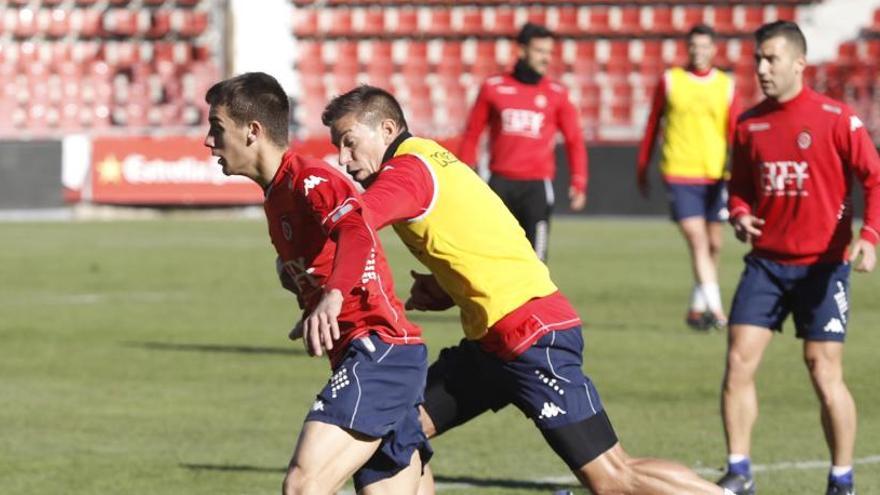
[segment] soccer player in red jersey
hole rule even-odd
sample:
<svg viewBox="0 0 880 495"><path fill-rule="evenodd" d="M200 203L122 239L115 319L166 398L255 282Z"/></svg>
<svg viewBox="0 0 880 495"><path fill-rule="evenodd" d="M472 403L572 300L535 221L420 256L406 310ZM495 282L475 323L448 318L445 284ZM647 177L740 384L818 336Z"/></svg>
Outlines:
<svg viewBox="0 0 880 495"><path fill-rule="evenodd" d="M687 325L698 330L724 327L726 323L718 281L718 268L723 236L723 222L727 221L726 194L724 179L728 150L740 105L735 93L733 77L713 67L713 59L716 51L714 30L707 25L696 25L687 34L688 62L687 67L674 67L665 71L657 87L638 156L637 181L641 194L647 198L650 189L648 170L657 137L663 128L660 167L669 200L671 216L676 223L688 246L694 281L686 321Z"/></svg>
<svg viewBox="0 0 880 495"><path fill-rule="evenodd" d="M561 131L565 139L571 182L569 190L570 208L575 211L582 210L586 203L587 175L587 153L577 111L570 101L566 89L545 75L552 55L554 33L542 26L526 23L515 40L521 46L521 55L512 72L488 78L483 84L468 119L458 153L463 162L476 168L478 140L488 123L490 155L490 187L499 195L523 228L540 259L547 260L549 223L555 200L552 181L555 174L555 141L557 132Z"/></svg>
<svg viewBox="0 0 880 495"><path fill-rule="evenodd" d="M430 458L430 450L420 424L418 408L426 378L427 356L419 328L406 319L402 305L395 296L391 275L380 243L364 217L360 196L351 181L323 161L303 157L288 148L288 99L277 80L262 73L248 73L215 84L205 95L210 106L209 129L205 142L227 174L244 175L265 189L265 208L271 240L277 252L285 286L294 291L304 316L291 333L291 338L303 337L310 355L328 354L334 375L318 395L303 425L283 486L283 494L335 493L352 475L359 493L376 494L415 493L421 473L421 463Z"/></svg>
<svg viewBox="0 0 880 495"><path fill-rule="evenodd" d="M498 197L465 163L434 141L410 135L401 107L393 96L380 88L361 86L333 99L323 112L322 121L330 128L332 141L339 149L339 161L365 189L363 200L369 221L378 229L390 224L413 255L432 272L432 276L417 276L407 307L424 310L445 309L458 304L465 338L460 344L444 349L429 369L422 418L424 430L430 436L440 435L488 411L514 405L526 415L583 485L598 494L720 494L724 491L681 465L658 459L629 457L619 442L594 384L583 372L581 320L566 297L551 280L548 268L539 260L517 222ZM433 493L428 476L420 494Z"/></svg>
<svg viewBox="0 0 880 495"><path fill-rule="evenodd" d="M821 408L821 421L832 460L827 489L829 495L854 494L852 463L856 429L856 406L843 378L843 348L849 313L849 285L850 263L860 272L872 272L876 262L875 246L880 238L880 159L861 121L847 106L804 87L806 39L795 22L779 21L762 26L756 33L758 78L766 99L742 115L736 127L729 204L732 223L738 238L753 245L732 304L726 371L722 390L722 410L729 456L728 471L718 483L738 493L755 493L749 461L751 432L758 413L755 377L763 352L790 312L793 316L796 337L803 339L803 356ZM850 196L854 177L865 191L864 224L850 251L853 213Z"/></svg>

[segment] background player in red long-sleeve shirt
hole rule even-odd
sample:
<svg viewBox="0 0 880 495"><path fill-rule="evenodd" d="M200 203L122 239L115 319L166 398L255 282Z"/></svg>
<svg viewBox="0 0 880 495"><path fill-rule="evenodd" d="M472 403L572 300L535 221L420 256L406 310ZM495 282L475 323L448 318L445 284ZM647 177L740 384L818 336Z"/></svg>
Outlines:
<svg viewBox="0 0 880 495"><path fill-rule="evenodd" d="M789 313L793 314L796 336L804 340L803 354L821 409L821 421L832 460L826 494L833 495L854 494L852 466L856 429L856 407L843 378L842 359L849 312L849 277L851 261L858 272L872 272L876 261L875 247L880 237L880 159L861 121L847 106L802 86L807 43L796 23L779 21L761 27L757 32L757 74L766 99L742 115L736 127L729 205L732 223L740 240L752 242L753 249L745 259L745 267L731 309L727 364L722 395L722 409L729 457L728 472L718 483L738 493L755 493L749 459L751 431L757 417L755 375L764 350ZM852 215L850 196L854 175L865 190L864 225L850 252Z"/></svg>
<svg viewBox="0 0 880 495"><path fill-rule="evenodd" d="M561 131L565 140L571 180L569 189L570 209L577 211L582 210L586 202L587 174L587 156L578 114L571 102L565 88L545 75L549 65L554 42L552 32L542 26L526 23L516 38L522 53L512 72L491 77L484 82L469 116L458 152L460 159L474 168L478 164L477 149L481 135L488 123L490 155L489 170L491 174L489 185L500 197L522 227L540 259L546 260L550 219L555 201L552 182L555 174L555 147L557 131Z"/></svg>
<svg viewBox="0 0 880 495"><path fill-rule="evenodd" d="M327 353L334 373L318 395L303 425L283 486L284 495L336 492L353 474L358 493L415 493L421 473L419 460L426 462L431 453L419 421L418 407L426 379L427 353L418 327L408 321L394 290L384 253L375 234L364 218L360 197L349 179L322 161L299 156L287 147L288 97L275 79L263 73L249 73L215 84L205 96L210 107L210 128L204 143L219 160L225 174L245 175L265 189L265 208L271 240L277 252L286 287L295 292L304 316L291 333L293 339L301 332L311 355Z"/></svg>
<svg viewBox="0 0 880 495"><path fill-rule="evenodd" d="M705 25L696 25L687 34L688 66L666 69L657 87L638 156L637 181L643 197L649 194L648 170L655 143L662 127L663 140L660 167L670 204L671 216L678 226L688 246L694 282L685 323L698 330L726 325L718 281L718 269L723 236L723 223L727 218L726 199L724 179L729 143L739 110L732 77L712 66L716 50L714 30Z"/></svg>

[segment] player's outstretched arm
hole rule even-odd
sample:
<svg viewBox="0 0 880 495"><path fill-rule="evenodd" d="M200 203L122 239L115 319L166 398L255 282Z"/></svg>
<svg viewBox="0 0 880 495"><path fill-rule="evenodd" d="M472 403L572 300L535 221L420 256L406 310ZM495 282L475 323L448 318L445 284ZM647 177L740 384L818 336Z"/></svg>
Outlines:
<svg viewBox="0 0 880 495"><path fill-rule="evenodd" d="M872 272L876 265L876 253L875 246L865 239L857 239L853 246L850 256L850 260L854 265L856 271L861 272L868 273Z"/></svg>

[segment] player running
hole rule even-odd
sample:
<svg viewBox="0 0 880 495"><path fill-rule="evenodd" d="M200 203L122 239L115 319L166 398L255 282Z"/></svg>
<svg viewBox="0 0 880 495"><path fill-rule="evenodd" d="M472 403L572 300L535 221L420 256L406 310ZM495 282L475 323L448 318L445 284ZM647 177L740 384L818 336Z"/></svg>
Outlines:
<svg viewBox="0 0 880 495"><path fill-rule="evenodd" d="M880 158L861 121L846 105L818 94L802 84L807 42L796 23L779 21L763 26L755 33L757 73L766 100L744 113L736 126L729 208L738 239L753 243L732 304L726 371L723 385L722 408L729 458L728 471L718 483L740 494L756 493L749 460L751 433L758 412L755 376L765 349L790 312L793 316L796 337L804 340L803 357L820 404L821 422L832 459L826 494L831 495L855 494L852 465L856 430L856 406L843 378L843 348L849 314L849 286L850 262L861 272L872 272L876 261L875 247L880 237ZM865 189L864 225L849 254L853 210L850 198L853 175Z"/></svg>
<svg viewBox="0 0 880 495"><path fill-rule="evenodd" d="M326 108L321 120L330 128L332 141L339 149L340 163L365 187L364 202L370 222L378 228L391 225L408 248L434 275L417 277L407 306L417 309L444 309L458 304L465 338L459 345L444 350L429 370L422 421L428 436L439 435L491 409L496 410L512 403L530 417L555 452L567 463L583 485L597 493L690 494L718 494L723 491L680 465L661 460L632 458L622 449L595 387L582 370L582 348L581 321L568 300L551 281L547 267L539 260L518 224L503 203L471 169L436 142L411 136L398 101L383 89L364 85L335 98ZM432 493L432 486L425 486L423 493Z"/></svg>
<svg viewBox="0 0 880 495"><path fill-rule="evenodd" d="M656 140L663 122L663 141L660 166L669 199L672 219L676 222L688 246L694 281L689 308L685 319L688 326L696 329L723 328L727 321L722 306L718 277L718 269L723 236L723 223L727 218L724 178L728 147L740 105L735 95L733 79L727 74L713 67L712 61L716 51L714 30L704 25L696 25L688 32L687 39L689 61L687 67L666 69L657 87L638 156L637 173L638 186L643 196L649 195L648 169Z"/></svg>
<svg viewBox="0 0 880 495"><path fill-rule="evenodd" d="M361 200L351 181L322 161L299 156L288 148L288 98L276 80L264 73L248 73L220 82L207 91L210 128L204 143L219 160L225 174L246 176L265 189L265 209L271 240L277 252L286 287L294 291L304 316L291 333L291 338L303 337L310 355L328 354L334 374L318 395L304 423L284 481L283 494L335 493L353 474L357 491L368 494L415 493L419 482L421 464L430 458L430 450L420 424L418 408L426 378L427 354L418 327L409 322L397 297L381 245L365 220Z"/></svg>
<svg viewBox="0 0 880 495"><path fill-rule="evenodd" d="M587 175L587 153L577 111L571 102L564 86L545 75L552 55L554 33L542 26L527 22L521 29L516 39L522 53L511 73L490 77L483 84L468 119L458 153L463 162L476 168L478 140L488 123L490 156L489 169L491 175L489 186L498 194L522 227L540 259L546 261L547 257L550 219L555 202L552 181L555 174L555 160L554 151L557 134L560 130L565 140L571 178L569 192L570 208L575 211L582 210L586 203Z"/></svg>

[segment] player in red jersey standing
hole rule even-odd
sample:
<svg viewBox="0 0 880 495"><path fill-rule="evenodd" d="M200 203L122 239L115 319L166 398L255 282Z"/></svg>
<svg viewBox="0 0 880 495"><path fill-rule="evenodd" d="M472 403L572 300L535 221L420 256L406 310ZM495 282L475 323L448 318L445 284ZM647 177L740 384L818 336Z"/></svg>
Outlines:
<svg viewBox="0 0 880 495"><path fill-rule="evenodd" d="M546 260L550 217L555 202L552 183L555 173L554 149L557 131L561 131L565 139L571 179L569 191L570 209L581 211L586 203L587 173L587 156L577 111L570 101L565 87L545 76L552 54L554 33L542 26L526 23L516 38L521 50L521 56L511 73L490 77L483 84L469 116L457 155L464 162L476 168L478 141L485 127L489 124L490 170L491 176L489 183L518 221L541 260Z"/></svg>
<svg viewBox="0 0 880 495"><path fill-rule="evenodd" d="M736 128L729 206L732 224L740 241L752 242L752 251L745 258L745 267L731 309L727 363L722 394L722 410L729 456L728 471L718 484L741 494L756 493L749 460L751 432L758 414L755 377L763 352L790 312L793 316L796 336L804 340L803 356L820 403L822 425L832 460L827 495L854 494L852 465L856 428L856 406L843 378L842 360L849 310L849 284L850 262L861 272L873 271L876 260L875 246L880 238L880 159L861 121L846 105L818 94L802 84L807 42L796 24L781 20L761 27L756 33L758 77L766 99L742 115ZM853 175L865 190L864 226L850 251L852 218L851 193Z"/></svg>
<svg viewBox="0 0 880 495"><path fill-rule="evenodd" d="M416 493L422 465L431 454L419 421L419 408L426 379L427 355L419 328L406 319L402 305L395 296L392 280L379 240L364 218L360 197L349 179L322 161L299 156L287 148L288 100L277 80L263 73L249 73L215 84L205 95L210 107L210 128L204 143L219 160L225 174L247 176L265 189L265 208L271 240L277 252L284 285L295 293L304 316L291 333L291 338L304 338L309 354L329 356L333 375L313 404L302 428L283 486L283 494L334 493L353 475L358 492L372 494Z"/></svg>

